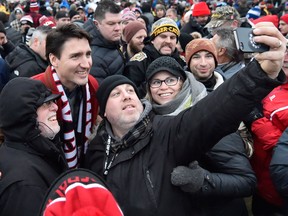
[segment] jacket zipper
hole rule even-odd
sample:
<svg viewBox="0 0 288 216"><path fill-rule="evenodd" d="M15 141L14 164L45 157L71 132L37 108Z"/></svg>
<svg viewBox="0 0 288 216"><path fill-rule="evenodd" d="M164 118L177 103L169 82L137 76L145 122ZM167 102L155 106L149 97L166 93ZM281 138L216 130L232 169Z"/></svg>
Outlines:
<svg viewBox="0 0 288 216"><path fill-rule="evenodd" d="M151 179L149 170L147 170L146 173L147 178L150 184L151 188L154 188L153 184Z"/></svg>
<svg viewBox="0 0 288 216"><path fill-rule="evenodd" d="M152 202L155 208L157 209L157 203L153 188L154 188L154 187L153 183L151 179L150 172L149 170L146 170L146 176L149 183L150 184L146 186L148 186L148 191L150 195L151 199Z"/></svg>

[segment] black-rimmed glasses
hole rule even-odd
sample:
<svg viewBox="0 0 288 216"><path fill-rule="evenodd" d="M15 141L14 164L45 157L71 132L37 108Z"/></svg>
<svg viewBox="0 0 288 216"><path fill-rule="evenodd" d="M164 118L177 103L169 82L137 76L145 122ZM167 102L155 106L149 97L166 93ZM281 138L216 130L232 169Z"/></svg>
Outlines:
<svg viewBox="0 0 288 216"><path fill-rule="evenodd" d="M149 86L152 88L158 88L162 85L163 81L167 86L175 86L178 82L180 79L180 77L169 77L164 80L154 79L149 82Z"/></svg>

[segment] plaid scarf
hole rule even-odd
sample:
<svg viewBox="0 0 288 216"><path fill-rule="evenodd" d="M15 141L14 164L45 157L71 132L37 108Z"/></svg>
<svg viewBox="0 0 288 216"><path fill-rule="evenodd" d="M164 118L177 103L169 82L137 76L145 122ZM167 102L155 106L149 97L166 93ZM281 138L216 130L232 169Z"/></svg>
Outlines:
<svg viewBox="0 0 288 216"><path fill-rule="evenodd" d="M61 110L63 121L62 129L63 133L64 152L69 168L75 168L79 165L80 155L82 158L88 147L88 138L91 134L92 120L91 115L92 117L91 103L90 99L91 99L88 82L85 86L84 96L81 102L80 106L77 130L78 133L83 133L85 134L84 138L81 143L76 143L76 135L75 137L76 132L74 131L73 122L70 105L67 97L61 82L54 68L52 66L52 76L59 91L62 94L61 99L63 105ZM82 102L86 100L86 103Z"/></svg>
<svg viewBox="0 0 288 216"><path fill-rule="evenodd" d="M136 125L135 125L134 129L128 132L124 137L124 138L118 141L112 139L111 144L111 150L114 152L118 152L121 150L128 148L129 146L133 146L134 144L138 142L139 138L146 135L145 131L148 132L152 129L152 124L148 124L150 123L150 119L149 116L146 116L143 120Z"/></svg>
<svg viewBox="0 0 288 216"><path fill-rule="evenodd" d="M146 136L147 134L152 132L152 127L151 118L149 114L152 108L151 104L146 100L143 102L145 109L143 113L142 113L138 122L132 129L128 131L128 132L123 138L119 140L115 138L110 134L112 134L111 130L110 125L107 120L102 121L100 125L99 126L99 135L101 135L103 139L105 146L107 145L110 136L111 138L111 151L115 153L132 146L136 144L141 138Z"/></svg>

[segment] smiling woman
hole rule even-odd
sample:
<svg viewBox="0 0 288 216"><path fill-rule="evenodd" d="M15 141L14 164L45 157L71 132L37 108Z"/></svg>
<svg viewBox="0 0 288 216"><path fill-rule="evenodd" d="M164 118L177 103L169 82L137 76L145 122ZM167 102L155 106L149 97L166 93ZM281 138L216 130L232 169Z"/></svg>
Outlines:
<svg viewBox="0 0 288 216"><path fill-rule="evenodd" d="M54 139L55 135L60 131L60 127L57 120L57 114L58 106L56 105L56 101L54 101L54 99L49 100L51 101L46 101L43 105L38 108L36 112L37 114L37 121L39 125L39 128L41 132L41 136L42 135L51 139ZM61 95L55 95L55 98L60 98Z"/></svg>
<svg viewBox="0 0 288 216"><path fill-rule="evenodd" d="M190 106L191 106L207 95L206 89L201 83L197 82L191 73L186 73L176 60L174 58L166 56L158 58L150 64L147 70L146 75L146 80L148 84L147 88L148 90L148 96L157 114L174 115L178 114L181 111ZM163 114L161 110L165 110Z"/></svg>
<svg viewBox="0 0 288 216"><path fill-rule="evenodd" d="M244 197L247 195L251 195L256 181L248 160L245 155L245 151L243 143L238 133L232 133L224 138L219 142L206 154L199 155L198 161L191 162L189 167L181 166L175 168L171 175L171 181L175 186L179 186L184 191L193 194L201 204L200 204L206 212L208 216L245 215L246 210L243 199L238 197ZM194 105L207 95L206 89L202 83L198 82L190 72L185 72L175 59L167 56L162 56L151 63L147 70L146 76L148 97L152 104L152 109L156 114L166 116L174 116ZM212 54L200 51L192 55L190 51L192 58L191 62L196 61L203 57L210 59L214 62L214 58ZM231 210L237 208L240 214L232 214ZM235 188L242 192L234 192ZM230 161L224 165L223 161ZM217 200L210 197L217 196ZM229 201L225 198L229 196ZM242 164L240 167L236 164ZM237 169L237 173L233 171ZM210 189L210 182L212 186Z"/></svg>
<svg viewBox="0 0 288 216"><path fill-rule="evenodd" d="M0 149L0 170L3 174L1 178L0 197L0 215L7 215L11 216L22 215L38 215L42 201L50 185L61 173L67 169L67 163L62 149L61 149L59 137L55 138L60 129L56 117L57 105L53 102L49 102L59 99L60 95L51 93L41 81L31 79L22 77L17 77L8 82L1 93L0 100L0 126L5 136L5 140Z"/></svg>

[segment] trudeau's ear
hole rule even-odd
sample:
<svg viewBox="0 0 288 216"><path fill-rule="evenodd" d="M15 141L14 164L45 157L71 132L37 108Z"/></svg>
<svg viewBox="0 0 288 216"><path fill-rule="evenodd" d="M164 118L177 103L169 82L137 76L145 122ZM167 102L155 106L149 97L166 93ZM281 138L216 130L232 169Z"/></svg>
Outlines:
<svg viewBox="0 0 288 216"><path fill-rule="evenodd" d="M49 60L52 66L56 68L58 67L58 64L59 60L54 54L50 53L49 56Z"/></svg>

